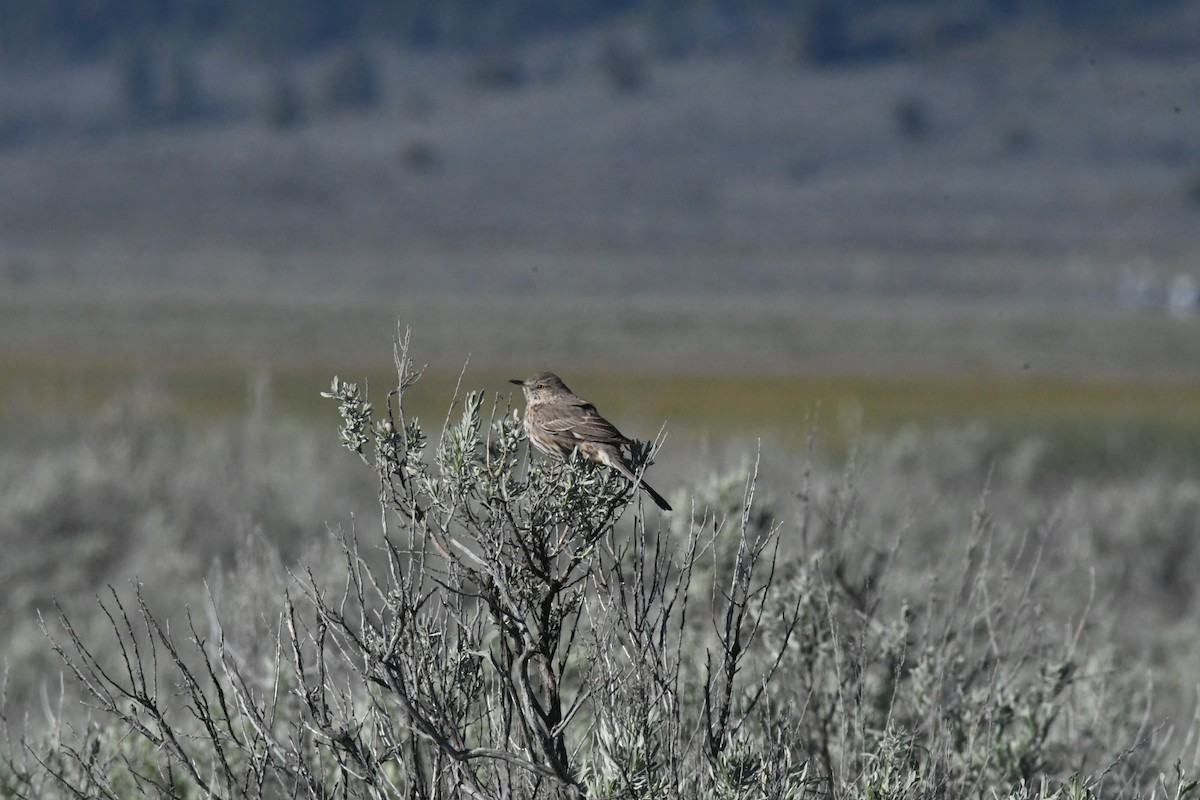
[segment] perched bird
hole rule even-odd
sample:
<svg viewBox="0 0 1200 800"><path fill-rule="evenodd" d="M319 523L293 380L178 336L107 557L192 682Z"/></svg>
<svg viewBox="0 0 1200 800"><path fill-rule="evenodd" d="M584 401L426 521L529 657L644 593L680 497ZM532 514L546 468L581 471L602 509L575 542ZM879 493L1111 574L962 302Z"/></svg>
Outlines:
<svg viewBox="0 0 1200 800"><path fill-rule="evenodd" d="M622 452L621 447L637 443L622 435L613 424L600 415L590 402L572 393L557 375L542 371L526 380L510 380L514 384L522 386L527 405L524 424L529 439L537 449L558 459L566 460L575 449L591 461L610 467L647 493L660 509L671 512L671 506L657 491L636 476Z"/></svg>

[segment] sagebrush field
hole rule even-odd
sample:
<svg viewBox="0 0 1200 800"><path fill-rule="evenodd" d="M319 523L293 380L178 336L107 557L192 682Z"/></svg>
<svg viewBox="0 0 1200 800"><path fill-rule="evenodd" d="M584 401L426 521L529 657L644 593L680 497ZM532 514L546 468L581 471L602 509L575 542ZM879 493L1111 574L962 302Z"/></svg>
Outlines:
<svg viewBox="0 0 1200 800"><path fill-rule="evenodd" d="M413 531L389 510L380 518L378 482L338 445L334 404L319 424L275 411L280 389L261 376L248 387L249 410L224 417L182 417L152 380L114 394L99 415L50 422L9 418L3 458L8 742L0 786L15 796L390 796L422 787L452 797L468 774L478 796L979 797L1188 797L1197 768L1193 628L1198 609L1193 545L1200 498L1194 459L1092 430L1090 452L1105 452L1104 463L1079 456L1080 441L981 421L834 432L837 447L826 446L820 415L797 410L796 441L719 438L672 431L658 455L654 479L679 511L667 518L627 509L623 523L589 529L616 562L580 552L587 578L572 601L590 610L564 642L555 685L582 704L557 733L565 749L527 750L490 690L487 637L462 651L422 651L426 681L449 670L448 693L456 690L455 660L476 652L481 679L455 726L466 762L444 761L448 746L353 668L345 650L325 654L332 695L313 706L317 684L297 693L287 635L298 636L298 655L323 639L298 601L346 589L347 566L388 570L381 519L395 542ZM437 477L424 492L456 519L445 535L465 536L490 491L469 465L503 442L508 396L486 400L472 445L462 395L447 415L420 415L431 442L424 467ZM643 590L633 608L662 618L654 669L644 674L621 641L652 647L609 615L605 576L635 553L684 569L692 588L674 602L671 579ZM512 450L512 490L545 480L528 514L561 493L620 516L625 496L587 471L574 477ZM626 688L603 703L591 684L599 652L608 678ZM472 590L438 626L476 618ZM671 678L669 693L638 694L635 679ZM767 554L771 569L744 574L743 551ZM386 382L371 385L377 415L383 415ZM40 619L70 665L53 653L39 628ZM454 763L476 764L474 773L439 772ZM421 381L405 393L432 405ZM730 631L745 638L730 663ZM444 409L454 397L434 381Z"/></svg>

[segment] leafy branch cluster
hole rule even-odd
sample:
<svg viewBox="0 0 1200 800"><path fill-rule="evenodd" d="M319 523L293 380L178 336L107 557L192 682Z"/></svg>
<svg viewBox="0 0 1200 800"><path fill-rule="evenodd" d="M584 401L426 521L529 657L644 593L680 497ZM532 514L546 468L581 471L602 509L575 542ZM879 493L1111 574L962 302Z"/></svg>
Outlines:
<svg viewBox="0 0 1200 800"><path fill-rule="evenodd" d="M120 798L131 789L163 797L675 797L738 796L773 772L775 784L807 780L792 761L760 758L754 770L729 768L742 725L759 725L764 690L779 659L752 659L772 589L780 529L752 527L752 514L699 519L681 534L650 527L638 508L624 524L636 498L625 481L582 459L529 465L519 415L494 407L485 424L482 395L467 394L457 419L448 422L432 453L419 422L403 415L403 395L420 376L407 359L407 337L396 345L398 382L379 417L355 385L335 380L328 395L340 404L342 443L376 471L386 531L377 547L363 548L355 537L339 537L345 581L335 592L308 568L292 576L266 649L232 642L220 617L221 597L211 597L208 625L189 620L182 636L154 614L139 594L131 608L115 592L103 604L121 657L107 664L60 613L54 645L105 722L89 727L78 744L63 740L48 749L27 748L35 763L7 762L20 796L57 789L88 796ZM731 569L713 577L716 637L704 637L688 619L696 565L718 536L736 541ZM704 669L694 668L693 647L709 650Z"/></svg>

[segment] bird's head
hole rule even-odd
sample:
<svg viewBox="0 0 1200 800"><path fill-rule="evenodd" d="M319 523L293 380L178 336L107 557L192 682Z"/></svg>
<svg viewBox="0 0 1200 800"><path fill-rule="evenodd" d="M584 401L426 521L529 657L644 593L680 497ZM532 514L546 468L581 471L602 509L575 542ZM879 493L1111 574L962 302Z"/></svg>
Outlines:
<svg viewBox="0 0 1200 800"><path fill-rule="evenodd" d="M571 393L570 391L558 376L550 372L540 372L525 380L514 379L509 382L521 386L527 403L534 404L545 402L558 395Z"/></svg>

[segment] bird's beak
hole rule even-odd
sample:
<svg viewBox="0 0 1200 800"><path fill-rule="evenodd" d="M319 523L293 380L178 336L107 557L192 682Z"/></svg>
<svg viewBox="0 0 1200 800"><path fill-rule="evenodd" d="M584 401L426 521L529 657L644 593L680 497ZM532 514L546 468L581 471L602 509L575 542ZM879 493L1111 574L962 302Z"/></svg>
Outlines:
<svg viewBox="0 0 1200 800"><path fill-rule="evenodd" d="M523 380L515 379L510 379L509 382L516 385L522 386L524 385L524 381Z"/></svg>

